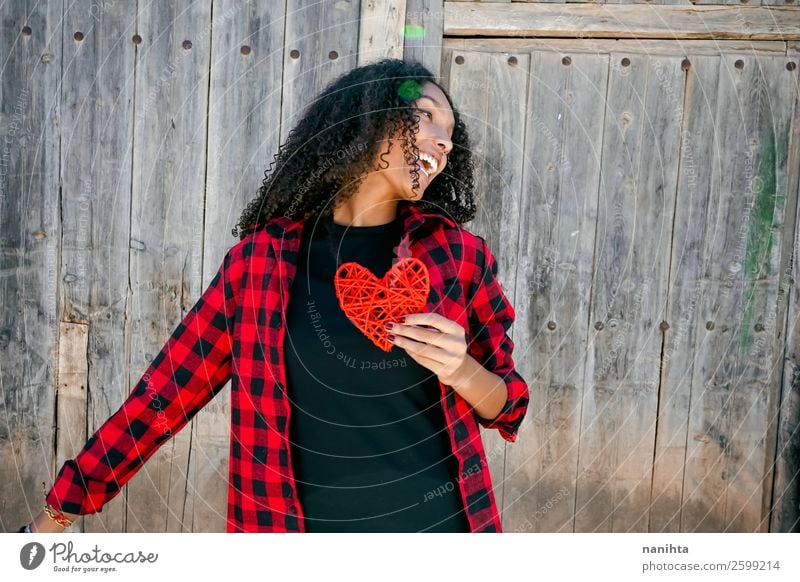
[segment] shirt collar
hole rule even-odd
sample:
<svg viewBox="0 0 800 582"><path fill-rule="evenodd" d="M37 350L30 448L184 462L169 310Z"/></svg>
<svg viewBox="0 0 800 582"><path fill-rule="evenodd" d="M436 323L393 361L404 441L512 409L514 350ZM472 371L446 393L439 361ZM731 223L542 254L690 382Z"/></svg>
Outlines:
<svg viewBox="0 0 800 582"><path fill-rule="evenodd" d="M403 200L398 203L398 213L402 219L404 233L409 233L426 222L433 223L433 222L440 221L451 226L456 226L456 222L451 218L435 212L427 212L422 210L415 204L407 200ZM293 219L284 215L274 217L267 221L265 229L270 235L278 237L282 236L291 231L302 226L306 219Z"/></svg>

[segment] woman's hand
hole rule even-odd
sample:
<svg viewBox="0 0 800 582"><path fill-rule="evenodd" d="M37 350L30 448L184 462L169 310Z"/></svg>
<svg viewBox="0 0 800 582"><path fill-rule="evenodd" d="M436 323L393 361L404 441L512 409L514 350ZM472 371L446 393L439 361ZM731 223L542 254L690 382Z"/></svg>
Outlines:
<svg viewBox="0 0 800 582"><path fill-rule="evenodd" d="M457 386L465 382L474 368L473 364L477 363L467 352L467 343L465 329L456 322L436 313L418 313L405 316L403 323L395 322L387 323L386 328L394 337L393 343L402 348L418 363L435 373L444 385ZM422 325L430 326L434 329L422 327Z"/></svg>

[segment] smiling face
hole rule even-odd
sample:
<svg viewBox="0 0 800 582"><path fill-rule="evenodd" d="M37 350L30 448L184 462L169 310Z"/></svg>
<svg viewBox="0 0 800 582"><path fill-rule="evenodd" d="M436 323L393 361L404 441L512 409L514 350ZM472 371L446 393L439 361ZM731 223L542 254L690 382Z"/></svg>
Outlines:
<svg viewBox="0 0 800 582"><path fill-rule="evenodd" d="M419 131L415 136L418 155L413 164L417 167L419 188L413 189L413 179L410 173L413 166L406 161L403 149L404 139L398 134L391 140L384 140L381 144L379 152L384 153L391 141L392 147L390 154L376 157L376 167L381 168L388 163L386 168L374 171L369 177L382 180L396 199L420 200L426 187L444 170L447 163L447 156L453 147L452 136L454 125L454 115L445 95L437 85L430 82L422 84L420 97L409 102L409 106L414 108L414 114L419 117Z"/></svg>

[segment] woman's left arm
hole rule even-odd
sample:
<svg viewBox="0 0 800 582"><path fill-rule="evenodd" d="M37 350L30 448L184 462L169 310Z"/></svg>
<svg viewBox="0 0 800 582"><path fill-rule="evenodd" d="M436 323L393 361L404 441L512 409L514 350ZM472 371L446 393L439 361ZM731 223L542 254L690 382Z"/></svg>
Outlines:
<svg viewBox="0 0 800 582"><path fill-rule="evenodd" d="M475 266L470 292L467 298L470 341L468 351L481 366L501 378L507 390L507 400L496 417L486 417L476 408L476 420L485 428L496 428L505 440L512 442L516 441L519 428L527 411L529 400L529 391L527 383L517 371L512 355L515 345L507 333L515 319L515 311L506 296L497 278L497 264L484 238L476 235L477 242Z"/></svg>
<svg viewBox="0 0 800 582"><path fill-rule="evenodd" d="M508 389L502 378L487 369L468 353L466 335L461 325L436 313L419 313L407 315L402 324L396 323L389 329L395 334L394 344L405 349L414 360L434 372L442 383L450 386L472 405L478 415L485 419L496 419L503 409L508 400ZM420 325L430 326L435 329L420 328Z"/></svg>
<svg viewBox="0 0 800 582"><path fill-rule="evenodd" d="M389 332L395 335L394 344L405 349L414 360L436 373L442 383L449 385L473 406L477 422L486 428L496 428L504 439L510 442L516 441L519 428L526 413L529 401L528 385L516 370L512 355L514 345L507 333L515 317L514 309L506 297L497 279L497 265L484 239L477 236L478 246L474 251L476 268L472 278L468 309L469 331L467 335L460 324L436 313L420 313L408 315L402 324L395 323ZM430 326L434 329L417 327L421 325Z"/></svg>

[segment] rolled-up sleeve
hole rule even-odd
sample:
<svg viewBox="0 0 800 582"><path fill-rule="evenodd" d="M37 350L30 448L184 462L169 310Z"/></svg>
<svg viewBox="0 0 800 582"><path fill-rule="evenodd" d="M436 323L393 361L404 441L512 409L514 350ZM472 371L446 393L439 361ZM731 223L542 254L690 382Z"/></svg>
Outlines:
<svg viewBox="0 0 800 582"><path fill-rule="evenodd" d="M516 370L512 354L515 345L507 333L515 319L515 311L502 289L497 277L497 264L485 240L481 237L476 235L479 242L476 249L476 266L470 287L470 297L467 298L470 342L468 348L468 353L489 370L501 377L505 383L508 391L506 403L494 419L484 419L473 410L476 419L483 427L497 429L505 440L512 442L516 441L519 428L527 411L529 400L529 391L527 383Z"/></svg>
<svg viewBox="0 0 800 582"><path fill-rule="evenodd" d="M46 499L51 506L65 512L82 515L96 513L120 492L121 488L156 451L160 446L184 427L192 417L222 389L231 377L233 332L237 291L241 278L241 259L234 259L233 249L229 249L212 281L172 333L119 409L99 427L76 456L63 464Z"/></svg>

